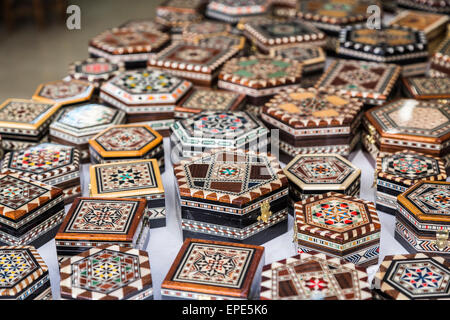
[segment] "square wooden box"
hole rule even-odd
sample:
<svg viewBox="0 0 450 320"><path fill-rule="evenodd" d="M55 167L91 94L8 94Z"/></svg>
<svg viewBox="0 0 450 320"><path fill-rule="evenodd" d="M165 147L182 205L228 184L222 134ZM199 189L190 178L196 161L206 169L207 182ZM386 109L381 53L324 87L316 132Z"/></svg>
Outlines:
<svg viewBox="0 0 450 320"><path fill-rule="evenodd" d="M175 106L181 99L192 87L192 83L186 80L165 73L159 70L153 69L138 69L140 70L128 71L117 76L101 85L99 99L123 111L127 114L127 122L132 123L168 119L173 119Z"/></svg>
<svg viewBox="0 0 450 320"><path fill-rule="evenodd" d="M146 199L128 199L93 197L82 197L75 199L72 205L57 233L55 238L56 250L59 257L73 256L83 252L91 248L106 245L116 245L127 248L145 249L148 243L149 237L149 230L148 221L144 219L146 204Z"/></svg>
<svg viewBox="0 0 450 320"><path fill-rule="evenodd" d="M162 227L166 226L166 215L165 194L158 164L155 158L146 160L140 160L103 164L90 166L90 196L95 197L140 198L147 199L146 216L149 220L150 228Z"/></svg>
<svg viewBox="0 0 450 320"><path fill-rule="evenodd" d="M153 285L148 252L136 249L122 247L115 245L111 246L104 246L97 248L92 248L77 255L62 261L60 267L60 278L61 298L64 300L153 300ZM105 266L107 266L109 272L106 272Z"/></svg>
<svg viewBox="0 0 450 320"><path fill-rule="evenodd" d="M2 139L2 146L5 151L19 150L44 142L48 141L48 136L49 126L55 114L59 110L60 105L55 103L41 102L32 100L18 99L9 99L0 105L0 132Z"/></svg>
<svg viewBox="0 0 450 320"><path fill-rule="evenodd" d="M356 99L341 93L337 89L330 88L302 88L288 89L272 98L263 108L261 117L265 125L270 129L279 129L279 148L287 158L287 162L299 154L336 153L347 157L359 141L359 130L362 114L362 103Z"/></svg>
<svg viewBox="0 0 450 320"><path fill-rule="evenodd" d="M261 271L264 264L264 247L224 242L193 239L188 238L184 242L161 286L162 299L171 300L251 300L259 298Z"/></svg>
<svg viewBox="0 0 450 320"><path fill-rule="evenodd" d="M40 84L32 97L32 99L39 101L51 103L57 103L62 106L66 106L90 100L92 97L95 89L94 85L86 81L76 80L59 80Z"/></svg>
<svg viewBox="0 0 450 320"><path fill-rule="evenodd" d="M441 181L445 181L447 177L444 163L442 159L409 150L405 150L377 157L375 176L376 190L376 206L377 210L394 215L397 213L397 196L420 180Z"/></svg>
<svg viewBox="0 0 450 320"><path fill-rule="evenodd" d="M161 172L164 172L165 168L163 141L163 137L149 126L142 124L130 124L126 125L114 125L104 130L89 140L89 147L92 164L115 162L156 158Z"/></svg>
<svg viewBox="0 0 450 320"><path fill-rule="evenodd" d="M322 252L334 257L338 257L362 267L367 267L378 263L380 243L380 233L381 225L375 207L372 202L333 192L326 194L310 197L295 204L294 240L298 253L307 252L313 250Z"/></svg>
<svg viewBox="0 0 450 320"><path fill-rule="evenodd" d="M403 78L403 85L404 91L406 96L412 98L419 100L446 99L450 99L450 77L441 78L423 77L411 77L407 78Z"/></svg>
<svg viewBox="0 0 450 320"><path fill-rule="evenodd" d="M251 151L218 149L195 158L174 165L174 174L177 181L176 191L181 211L181 226L183 233L183 238L191 237L212 240L224 240L234 242L257 244L262 244L286 232L288 212L288 181L275 157L264 153L256 153Z"/></svg>
<svg viewBox="0 0 450 320"><path fill-rule="evenodd" d="M0 177L0 245L18 246L27 245L32 245L38 248L54 238L56 233L64 218L65 213L64 208L63 191L55 187L22 177L22 174L16 173L2 173Z"/></svg>
<svg viewBox="0 0 450 320"><path fill-rule="evenodd" d="M261 15L266 13L270 10L271 4L271 0L254 0L250 2L247 0L213 0L208 3L205 14L207 17L226 22L233 24L237 23L242 18L249 16L257 15Z"/></svg>
<svg viewBox="0 0 450 320"><path fill-rule="evenodd" d="M94 103L81 104L81 105L65 107L57 114L54 120L50 125L50 130L49 137L51 142L72 146L78 149L80 153L80 158L82 163L90 162L89 144L89 140L100 132L113 125L125 123L125 112L105 105Z"/></svg>
<svg viewBox="0 0 450 320"><path fill-rule="evenodd" d="M372 295L366 270L350 262L345 261L339 258L328 256L322 253L317 252L301 253L301 254L268 264L263 267L262 275L260 299L263 300L368 300L372 299Z"/></svg>
<svg viewBox="0 0 450 320"><path fill-rule="evenodd" d="M425 253L441 255L448 260L450 259L450 243L449 239L450 223L449 212L450 214L450 182L438 181L419 181L397 197L397 205L398 211L396 215L395 235L395 239L401 243L410 253Z"/></svg>
<svg viewBox="0 0 450 320"><path fill-rule="evenodd" d="M33 246L0 246L0 273L1 277L0 286L0 301L5 300L52 300L52 294L50 284L50 278L47 265Z"/></svg>
<svg viewBox="0 0 450 320"><path fill-rule="evenodd" d="M72 79L85 81L91 83L95 88L96 93L98 93L98 90L102 83L112 78L120 73L125 71L124 63L120 62L114 63L109 61L104 58L88 58L88 59L73 62L69 67L69 71L68 76Z"/></svg>
<svg viewBox="0 0 450 320"><path fill-rule="evenodd" d="M71 203L76 197L81 196L80 169L80 155L78 150L73 147L49 143L45 143L18 151L14 151L7 153L2 163L2 172L12 172L19 173L21 177L25 177L34 180L62 189L64 194L64 200L65 204Z"/></svg>

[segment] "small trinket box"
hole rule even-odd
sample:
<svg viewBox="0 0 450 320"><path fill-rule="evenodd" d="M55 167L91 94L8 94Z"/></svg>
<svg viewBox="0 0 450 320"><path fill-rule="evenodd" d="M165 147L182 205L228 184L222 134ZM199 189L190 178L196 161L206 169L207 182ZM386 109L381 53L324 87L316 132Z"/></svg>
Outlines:
<svg viewBox="0 0 450 320"><path fill-rule="evenodd" d="M139 160L124 162L120 162L90 166L90 196L95 197L139 198L147 199L147 204L145 216L149 219L150 228L164 227L166 223L165 196L164 188L156 159L150 159L148 160Z"/></svg>
<svg viewBox="0 0 450 320"><path fill-rule="evenodd" d="M266 14L269 10L271 5L271 0L213 0L207 4L205 15L208 17L219 20L234 24L238 22L242 18L247 16L260 15Z"/></svg>
<svg viewBox="0 0 450 320"><path fill-rule="evenodd" d="M302 75L302 64L296 61L278 57L271 57L267 55L258 55L254 56L235 58L225 63L219 75L218 87L224 89L245 94L249 103L260 106L269 100L273 96L281 91L292 87L296 87L300 84Z"/></svg>
<svg viewBox="0 0 450 320"><path fill-rule="evenodd" d="M3 149L7 151L23 149L44 142L48 141L49 126L55 114L59 109L61 105L51 102L41 102L33 100L17 99L9 99L0 105L0 131Z"/></svg>
<svg viewBox="0 0 450 320"><path fill-rule="evenodd" d="M378 300L446 300L450 299L450 288L448 284L450 276L450 263L441 257L427 255L419 253L416 254L389 255L385 257L373 279L374 287L374 297Z"/></svg>
<svg viewBox="0 0 450 320"><path fill-rule="evenodd" d="M51 103L57 103L62 106L66 106L86 101L89 101L92 97L95 89L94 85L88 82L79 80L71 80L67 81L63 80L59 80L46 83L39 85L37 89L32 98L33 99L39 101Z"/></svg>
<svg viewBox="0 0 450 320"><path fill-rule="evenodd" d="M267 54L272 50L288 46L301 47L323 47L326 43L325 34L309 23L298 19L290 19L286 20L252 21L244 25L244 33L249 40L263 53Z"/></svg>
<svg viewBox="0 0 450 320"><path fill-rule="evenodd" d="M315 196L333 191L334 192L341 193L346 195L358 197L360 190L361 170L338 154L302 154L296 156L293 160L286 165L283 170L289 181L290 209L293 209L296 202L304 200L311 196Z"/></svg>
<svg viewBox="0 0 450 320"><path fill-rule="evenodd" d="M395 25L387 26L380 29L369 28L366 24L360 24L347 27L341 31L337 51L338 55L342 57L382 63L394 63L402 66L402 76L412 76L425 74L428 67L428 45L424 32L412 28Z"/></svg>
<svg viewBox="0 0 450 320"><path fill-rule="evenodd" d="M163 139L161 135L147 125L140 124L130 125L117 125L111 126L98 134L88 141L92 164L105 163L156 158L161 171L164 172L164 156Z"/></svg>
<svg viewBox="0 0 450 320"><path fill-rule="evenodd" d="M385 153L391 153L407 149L433 156L443 158L447 171L450 164L450 105L429 101L423 101L411 99L397 99L380 106L367 111L363 120L364 129L362 139L363 145L374 162L380 152Z"/></svg>
<svg viewBox="0 0 450 320"><path fill-rule="evenodd" d="M338 93L338 89L328 88L302 88L288 89L277 95L264 106L261 117L265 125L270 129L279 129L279 148L289 160L299 154L335 153L348 156L359 140L358 129L360 125L362 114L362 102L349 96Z"/></svg>
<svg viewBox="0 0 450 320"><path fill-rule="evenodd" d="M450 14L450 5L448 1L434 0L397 0L398 6L403 7L415 9L432 12L444 14Z"/></svg>
<svg viewBox="0 0 450 320"><path fill-rule="evenodd" d="M212 47L208 47L191 43L175 42L148 61L149 68L155 68L182 78L189 80L198 85L211 86L215 81L219 73L219 69L224 63L235 55L239 50L235 47L224 48Z"/></svg>
<svg viewBox="0 0 450 320"><path fill-rule="evenodd" d="M202 112L207 111L235 111L241 109L245 101L246 95L225 90L218 90L205 87L194 87L177 105L175 108L175 119L185 119Z"/></svg>
<svg viewBox="0 0 450 320"><path fill-rule="evenodd" d="M224 242L193 239L186 239L172 265L161 286L161 293L162 299L169 300L254 300L259 298L261 271L264 264L264 247Z"/></svg>
<svg viewBox="0 0 450 320"><path fill-rule="evenodd" d="M33 246L0 246L0 300L52 300L52 295L50 283L50 278L47 265Z"/></svg>
<svg viewBox="0 0 450 320"><path fill-rule="evenodd" d="M178 184L176 191L181 210L183 238L192 237L213 240L223 240L243 243L262 244L286 232L288 211L288 181L281 168L277 159L269 154L235 149L217 149L174 165L174 174Z"/></svg>
<svg viewBox="0 0 450 320"><path fill-rule="evenodd" d="M183 41L196 43L202 38L211 36L224 35L228 34L231 30L231 25L220 22L212 21L205 20L207 21L201 21L197 23L193 23L188 25L184 27L182 33L182 37Z"/></svg>
<svg viewBox="0 0 450 320"><path fill-rule="evenodd" d="M144 217L146 205L146 199L92 198L82 197L75 199L72 205L57 233L55 239L57 254L62 257L73 256L82 253L91 248L106 245L116 245L127 248L145 249L148 243L149 237L149 231L148 222Z"/></svg>
<svg viewBox="0 0 450 320"><path fill-rule="evenodd" d="M112 78L125 70L123 62L113 63L103 58L89 58L82 61L77 61L71 64L69 68L69 77L72 79L86 81L94 85L97 91L103 82L108 80Z"/></svg>
<svg viewBox="0 0 450 320"><path fill-rule="evenodd" d="M334 192L310 197L295 204L294 242L296 242L298 253L307 252L313 250L325 253L331 256L338 257L362 267L367 267L378 263L380 243L380 231L381 227L374 203Z"/></svg>
<svg viewBox="0 0 450 320"><path fill-rule="evenodd" d="M430 60L430 69L429 71L431 76L436 77L450 77L450 37L448 36L439 46L436 51L433 55Z"/></svg>
<svg viewBox="0 0 450 320"><path fill-rule="evenodd" d="M421 77L411 77L407 78L402 78L405 95L409 97L418 100L447 99L450 99L450 77L441 78Z"/></svg>
<svg viewBox="0 0 450 320"><path fill-rule="evenodd" d="M341 93L346 94L359 99L363 102L365 107L368 108L377 105L381 105L392 99L396 92L396 85L401 72L401 67L394 64L388 64L350 60L339 59L332 62L315 86L316 88L321 87L330 87L336 89Z"/></svg>
<svg viewBox="0 0 450 320"><path fill-rule="evenodd" d="M180 99L191 89L192 83L188 81L163 72L155 69L142 69L124 72L119 75L104 83L101 87L99 96L101 100L123 111L127 114L127 122L131 123L151 121L169 119L173 119L175 106Z"/></svg>
<svg viewBox="0 0 450 320"><path fill-rule="evenodd" d="M408 150L395 152L395 153L377 157L375 173L375 182L377 190L376 199L376 206L377 210L394 215L397 213L397 196L420 180L441 181L445 181L447 177L444 162L439 158Z"/></svg>
<svg viewBox="0 0 450 320"><path fill-rule="evenodd" d="M309 253L304 253L265 265L262 271L262 276L260 298L262 300L372 300L372 295L366 270L350 262L345 261L339 258L328 256L322 253L314 252Z"/></svg>
<svg viewBox="0 0 450 320"><path fill-rule="evenodd" d="M395 239L401 243L409 253L425 253L441 255L448 260L450 259L450 243L449 239L450 223L449 212L450 214L450 182L440 181L419 181L397 197L397 209L395 229Z"/></svg>
<svg viewBox="0 0 450 320"><path fill-rule="evenodd" d="M181 158L187 158L200 155L207 151L217 148L235 148L255 150L256 151L261 150L268 151L269 140L269 132L265 126L254 116L244 111L205 111L187 119L176 121L171 128L173 134L171 136L171 155L173 163L179 162Z"/></svg>
<svg viewBox="0 0 450 320"><path fill-rule="evenodd" d="M0 245L18 246L25 245L32 245L38 248L54 238L57 231L64 218L65 213L64 206L63 191L55 187L22 177L22 174L16 173L1 173L0 178Z"/></svg>
<svg viewBox="0 0 450 320"><path fill-rule="evenodd" d="M80 173L80 162L79 151L73 147L49 143L39 144L39 145L20 150L7 153L2 163L2 172L15 172L20 174L20 176L45 183L63 190L65 205L71 202L77 197L81 196Z"/></svg>
<svg viewBox="0 0 450 320"><path fill-rule="evenodd" d="M61 298L64 300L153 300L153 286L148 253L145 251L113 245L99 248L92 248L68 259L61 262L60 267L60 278Z"/></svg>
<svg viewBox="0 0 450 320"><path fill-rule="evenodd" d="M93 57L102 57L114 63L123 62L127 68L132 68L145 67L147 60L151 58L154 54L158 52L169 43L170 37L168 34L161 32L156 29L151 30L145 29L123 28L114 28L105 31L94 37L89 43L88 53Z"/></svg>
<svg viewBox="0 0 450 320"><path fill-rule="evenodd" d="M306 48L294 46L289 46L291 47L286 47L277 49L273 49L270 54L274 57L279 56L286 59L295 60L302 63L303 66L302 69L303 76L302 83L305 78L304 76L320 72L322 72L325 66L325 62L326 58L324 51L321 47L306 47Z"/></svg>
<svg viewBox="0 0 450 320"><path fill-rule="evenodd" d="M88 103L75 106L66 107L57 114L54 120L50 125L50 132L49 137L51 142L72 146L77 148L80 153L80 159L82 163L90 162L89 145L89 139L109 127L116 124L121 124L125 122L125 112L105 105L94 103Z"/></svg>

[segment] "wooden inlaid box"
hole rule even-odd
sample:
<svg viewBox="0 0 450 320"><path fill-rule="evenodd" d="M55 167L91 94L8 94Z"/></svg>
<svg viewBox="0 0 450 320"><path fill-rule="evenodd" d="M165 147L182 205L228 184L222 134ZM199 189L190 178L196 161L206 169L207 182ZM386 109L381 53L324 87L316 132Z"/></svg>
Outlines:
<svg viewBox="0 0 450 320"><path fill-rule="evenodd" d="M199 38L196 38L192 41L196 44L208 47L217 48L228 48L233 47L238 49L237 56L245 54L246 50L246 39L245 37L233 34L222 34L220 35L205 35Z"/></svg>
<svg viewBox="0 0 450 320"><path fill-rule="evenodd" d="M361 170L338 154L302 154L297 156L282 169L289 180L289 192L291 215L295 203L306 199L311 196L315 196L333 191L334 192L341 193L346 195L358 197L360 190Z"/></svg>
<svg viewBox="0 0 450 320"><path fill-rule="evenodd" d="M112 78L125 70L124 64L122 62L114 63L110 62L104 58L90 58L80 61L73 62L69 67L69 77L72 79L86 81L93 84L97 92L102 83Z"/></svg>
<svg viewBox="0 0 450 320"><path fill-rule="evenodd" d="M114 63L123 62L127 68L145 67L147 60L151 58L154 54L158 52L168 44L171 36L156 29L150 30L146 29L124 28L112 28L101 33L90 40L88 51L92 57L102 57Z"/></svg>
<svg viewBox="0 0 450 320"><path fill-rule="evenodd" d="M52 300L52 294L50 284L50 280L48 268L44 261L34 247L30 246L0 246L0 296L0 300Z"/></svg>
<svg viewBox="0 0 450 320"><path fill-rule="evenodd" d="M202 22L194 23L190 24L184 27L182 33L182 37L183 41L196 43L201 39L207 37L220 35L224 35L228 34L231 30L231 26L225 23L213 21L200 21Z"/></svg>
<svg viewBox="0 0 450 320"><path fill-rule="evenodd" d="M439 46L436 51L431 58L430 63L430 68L429 72L431 76L436 77L450 77L450 38L447 34L447 37Z"/></svg>
<svg viewBox="0 0 450 320"><path fill-rule="evenodd" d="M328 256L322 253L314 252L309 253L304 253L265 265L262 271L262 276L260 298L262 300L372 300L372 295L368 280L368 276L365 269L354 264L335 257Z"/></svg>
<svg viewBox="0 0 450 320"><path fill-rule="evenodd" d="M358 24L358 25L347 27L341 31L339 39L339 44L337 48L337 52L339 56L343 57L383 63L394 63L402 66L402 75L407 76L412 76L425 74L428 66L428 43L424 33L412 28L395 25L387 26L380 29L374 29L370 28L365 24Z"/></svg>
<svg viewBox="0 0 450 320"><path fill-rule="evenodd" d="M318 73L323 71L325 64L326 57L324 51L321 47L306 47L306 48L294 46L289 46L283 48L275 49L271 50L270 54L274 57L279 56L286 59L295 60L303 64L302 70L303 78L304 81L306 75Z"/></svg>
<svg viewBox="0 0 450 320"><path fill-rule="evenodd" d="M265 153L256 153L251 151L218 149L200 156L174 165L174 174L177 181L176 191L178 200L181 207L181 225L184 239L189 237L213 240L224 240L234 242L257 244L262 244L286 232L288 211L288 181L281 168L278 160L274 157Z"/></svg>
<svg viewBox="0 0 450 320"><path fill-rule="evenodd" d="M171 128L172 129L171 142L171 159L173 163L179 162L183 158L187 158L200 155L207 151L216 148L235 148L255 150L256 151L261 150L268 151L270 139L269 132L263 124L252 115L244 111L205 111L187 119L176 121Z"/></svg>
<svg viewBox="0 0 450 320"><path fill-rule="evenodd" d="M0 132L2 139L2 146L5 151L18 150L44 142L48 141L49 126L55 114L60 108L60 104L21 99L9 99L0 105Z"/></svg>
<svg viewBox="0 0 450 320"><path fill-rule="evenodd" d="M394 64L386 64L353 60L347 60L339 59L332 62L325 72L315 85L316 88L321 87L330 87L336 89L341 93L346 94L359 99L364 103L365 108L383 104L391 99L396 93L396 85L401 72L401 67Z"/></svg>
<svg viewBox="0 0 450 320"><path fill-rule="evenodd" d="M45 183L63 190L65 204L72 202L75 197L81 196L80 173L80 160L79 151L73 147L49 143L46 143L28 148L7 153L2 163L2 172L15 172L20 174L20 176Z"/></svg>
<svg viewBox="0 0 450 320"><path fill-rule="evenodd" d="M395 239L401 243L409 253L425 253L442 255L445 259L450 260L450 243L449 239L450 223L450 182L440 181L419 181L397 197L397 205L398 211L396 215L395 235Z"/></svg>
<svg viewBox="0 0 450 320"><path fill-rule="evenodd" d="M92 248L107 245L115 245L127 248L145 249L148 243L149 237L149 230L148 221L144 219L146 204L146 199L130 199L91 197L76 198L72 205L57 233L55 239L56 249L58 256L64 257L77 255L86 251Z"/></svg>
<svg viewBox="0 0 450 320"><path fill-rule="evenodd" d="M146 216L149 220L150 228L164 227L166 224L165 192L156 158L148 160L139 160L96 165L90 166L90 196L97 197L138 198L147 199Z"/></svg>
<svg viewBox="0 0 450 320"><path fill-rule="evenodd" d="M60 278L61 298L64 300L153 300L153 287L149 257L146 251L112 245L99 248L92 248L68 259L61 262L60 267Z"/></svg>
<svg viewBox="0 0 450 320"><path fill-rule="evenodd" d="M273 96L281 91L292 87L296 87L301 83L302 71L302 64L297 61L278 57L271 57L268 55L258 55L254 56L235 58L225 63L219 75L218 87L224 89L245 94L249 103L260 106L269 100Z"/></svg>
<svg viewBox="0 0 450 320"><path fill-rule="evenodd" d="M424 153L430 155L443 158L446 164L447 169L450 165L450 105L435 102L410 99L397 99L380 106L367 111L363 120L364 129L362 139L363 146L365 147L374 162L380 152L387 153L391 153L406 149Z"/></svg>
<svg viewBox="0 0 450 320"><path fill-rule="evenodd" d="M183 28L191 23L195 23L199 22L203 19L202 15L198 13L188 12L184 12L165 10L157 11L155 21L161 24L170 30L172 40L180 40Z"/></svg>
<svg viewBox="0 0 450 320"><path fill-rule="evenodd" d="M260 15L266 14L269 10L271 5L271 1L267 0L213 0L208 3L205 14L206 16L214 19L223 21L234 24L238 22L242 18L247 16Z"/></svg>
<svg viewBox="0 0 450 320"><path fill-rule="evenodd" d="M98 134L89 141L89 147L91 158L93 164L114 162L154 158L156 159L162 173L165 169L164 156L163 139L161 135L147 125L137 124L130 124L128 125L119 125L111 126Z"/></svg>
<svg viewBox="0 0 450 320"><path fill-rule="evenodd" d="M94 85L88 82L79 80L59 80L41 84L38 87L32 98L33 99L39 101L51 103L57 103L63 106L74 104L90 100L92 97L95 89Z"/></svg>
<svg viewBox="0 0 450 320"><path fill-rule="evenodd" d="M173 119L175 106L180 100L192 87L192 83L188 81L163 72L155 69L141 69L123 73L104 83L101 87L99 96L101 100L125 112L127 116L127 122L131 123L151 121L169 119Z"/></svg>
<svg viewBox="0 0 450 320"><path fill-rule="evenodd" d="M193 239L188 238L184 242L161 286L161 293L162 299L169 300L255 300L259 298L261 275L261 271L264 264L264 247L224 242Z"/></svg>
<svg viewBox="0 0 450 320"><path fill-rule="evenodd" d="M348 156L360 139L358 129L360 125L362 114L362 103L348 95L341 94L338 90L331 88L297 88L287 90L277 95L266 104L261 115L264 124L270 129L279 129L279 148L289 160L299 154L336 153Z"/></svg>
<svg viewBox="0 0 450 320"><path fill-rule="evenodd" d="M375 175L377 192L376 197L376 206L377 210L394 215L397 213L397 196L420 180L441 181L445 181L447 177L444 162L439 158L408 150L395 152L395 153L377 157L376 168Z"/></svg>
<svg viewBox="0 0 450 320"><path fill-rule="evenodd" d="M447 1L433 0L398 0L398 5L402 7L410 8L415 9L432 12L444 14L450 14L450 5Z"/></svg>
<svg viewBox="0 0 450 320"><path fill-rule="evenodd" d="M380 243L380 233L381 225L375 207L372 202L333 192L326 194L310 197L295 204L294 240L296 244L298 253L307 252L313 250L325 253L331 256L338 257L362 267L367 267L378 263Z"/></svg>
<svg viewBox="0 0 450 320"><path fill-rule="evenodd" d="M215 81L219 73L219 69L224 63L235 55L239 50L235 47L222 48L214 47L208 47L198 44L179 42L175 42L148 61L148 67L159 69L179 77L189 80L198 85L211 86Z"/></svg>
<svg viewBox="0 0 450 320"><path fill-rule="evenodd" d="M63 193L61 189L36 181L25 178L19 173L2 173L0 177L0 245L18 246L27 245L32 245L38 248L54 238L57 231L63 220L65 215Z"/></svg>
<svg viewBox="0 0 450 320"><path fill-rule="evenodd" d="M378 300L446 300L450 299L450 288L448 284L450 280L450 263L441 257L427 255L420 253L414 254L390 255L385 257L374 277L374 297Z"/></svg>
<svg viewBox="0 0 450 320"><path fill-rule="evenodd" d="M202 112L211 110L224 111L233 111L241 109L245 101L246 95L225 90L218 90L205 87L194 87L177 105L175 108L175 119L185 119Z"/></svg>
<svg viewBox="0 0 450 320"><path fill-rule="evenodd" d="M421 77L411 77L407 78L402 78L403 86L406 96L419 100L446 99L450 99L450 77L441 78Z"/></svg>
<svg viewBox="0 0 450 320"><path fill-rule="evenodd" d="M81 104L81 105L65 107L56 116L54 120L50 125L50 130L49 137L51 142L58 143L75 147L80 151L80 159L82 163L90 162L89 145L89 140L100 132L113 125L125 123L125 112L105 105L94 103Z"/></svg>

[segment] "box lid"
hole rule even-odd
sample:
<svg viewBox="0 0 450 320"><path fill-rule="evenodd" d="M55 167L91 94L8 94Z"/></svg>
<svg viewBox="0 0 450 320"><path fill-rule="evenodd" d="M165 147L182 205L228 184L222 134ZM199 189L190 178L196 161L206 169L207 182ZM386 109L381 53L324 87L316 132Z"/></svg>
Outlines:
<svg viewBox="0 0 450 320"><path fill-rule="evenodd" d="M361 175L361 170L355 166L349 161L337 154L302 154L297 156L283 168L285 174L291 182L298 186L302 190L309 190L313 191L317 190L338 191L344 191L353 183L359 179Z"/></svg>
<svg viewBox="0 0 450 320"><path fill-rule="evenodd" d="M93 94L94 90L94 86L90 83L85 81L77 80L71 80L67 81L63 80L54 81L45 83L39 85L32 98L39 101L60 103L58 104L64 105L76 103L90 100Z"/></svg>
<svg viewBox="0 0 450 320"><path fill-rule="evenodd" d="M315 85L316 88L321 87L332 87L339 90L339 92L350 95L357 98L361 98L365 100L369 99L371 103L380 104L387 100L393 89L397 81L401 71L401 67L393 64L385 64L352 60L347 60L339 59L332 62L325 72Z"/></svg>
<svg viewBox="0 0 450 320"><path fill-rule="evenodd" d="M141 157L162 143L162 136L148 125L142 124L127 124L125 125L117 125L111 126L99 133L91 139L89 141L90 146L102 157Z"/></svg>
<svg viewBox="0 0 450 320"><path fill-rule="evenodd" d="M139 69L125 72L103 83L100 89L102 93L105 93L121 102L126 106L128 105L145 106L175 104L191 89L192 83L188 81L155 69Z"/></svg>
<svg viewBox="0 0 450 320"><path fill-rule="evenodd" d="M441 257L435 256L428 256L421 253L416 254L390 255L384 257L384 259L375 275L374 280L375 288L391 299L399 300L440 299L444 299L448 300L450 297L450 263Z"/></svg>
<svg viewBox="0 0 450 320"><path fill-rule="evenodd" d="M158 164L156 159L149 159L147 160L140 160L114 163L95 165L90 166L90 188L91 196L96 197L119 197L160 196L164 197L164 188L161 177Z"/></svg>
<svg viewBox="0 0 450 320"><path fill-rule="evenodd" d="M0 246L0 299L24 299L28 296L27 291L28 290L36 291L32 288L36 286L40 287L39 282L46 282L43 276L47 275L47 281L49 281L48 276L48 268L44 261L33 246Z"/></svg>
<svg viewBox="0 0 450 320"><path fill-rule="evenodd" d="M264 247L260 246L214 241L187 238L184 242L161 286L162 289L168 289L214 295L219 295L240 298L248 298L253 282L256 281L258 266L264 257Z"/></svg>
<svg viewBox="0 0 450 320"><path fill-rule="evenodd" d="M202 22L193 23L183 27L182 36L185 41L193 41L198 40L206 36L223 35L229 33L231 30L231 25L220 22L214 21L200 21Z"/></svg>
<svg viewBox="0 0 450 320"><path fill-rule="evenodd" d="M339 38L339 43L336 53L361 59L385 63L410 63L407 61L415 61L420 58L427 59L428 55L427 40L424 33L415 29L398 25L384 26L379 29L370 28L365 24L357 24L359 25L348 26L341 31Z"/></svg>
<svg viewBox="0 0 450 320"><path fill-rule="evenodd" d="M7 171L20 173L20 176L48 183L52 185L58 184L80 178L80 152L76 149L72 147L58 144L48 143L44 143L35 146L7 153L2 163L2 172ZM59 181L61 183L53 183Z"/></svg>
<svg viewBox="0 0 450 320"><path fill-rule="evenodd" d="M321 47L299 47L294 45L286 47L279 48L275 48L269 53L273 56L280 56L287 59L299 61L303 64L303 73L317 71L323 69L325 63L326 57L324 51Z"/></svg>
<svg viewBox="0 0 450 320"><path fill-rule="evenodd" d="M152 287L152 279L148 253L144 251L135 249L121 247L114 245L93 248L62 261L60 265L60 274L61 278L60 285L62 298L68 299L91 300L118 300L136 298L141 294L146 297L153 294L148 292Z"/></svg>
<svg viewBox="0 0 450 320"><path fill-rule="evenodd" d="M312 251L309 253L304 253L265 265L262 272L261 291L260 295L262 300L371 300L372 296L367 274L365 268L359 267L354 264L338 258L329 256L322 253Z"/></svg>
<svg viewBox="0 0 450 320"><path fill-rule="evenodd" d="M403 78L403 83L410 96L415 99L421 100L438 99L450 99L450 78L447 77L443 78L419 77L411 77L407 78Z"/></svg>
<svg viewBox="0 0 450 320"><path fill-rule="evenodd" d="M317 135L317 128L336 128L341 127L341 129L328 133L329 135L340 134L350 134L350 128L356 121L360 119L363 104L358 100L347 95L340 93L340 91L330 87L326 88L318 87L320 88L298 88L288 89L278 94L263 106L263 112L262 116L265 121L270 117L274 119L281 124L281 129L292 135L300 138L306 135Z"/></svg>
<svg viewBox="0 0 450 320"><path fill-rule="evenodd" d="M45 131L48 127L49 121L52 117L59 109L62 105L51 102L42 102L33 100L19 99L8 99L0 105L0 129L2 133L20 133L31 134L31 131Z"/></svg>
<svg viewBox="0 0 450 320"><path fill-rule="evenodd" d="M131 199L109 198L80 197L75 199L56 235L55 240L78 240L101 241L114 241L127 242L131 243L135 237L144 215L146 204L146 199Z"/></svg>
<svg viewBox="0 0 450 320"><path fill-rule="evenodd" d="M50 134L71 142L78 143L87 143L89 138L112 125L123 123L125 120L125 113L122 111L102 104L92 103L85 104L74 106L70 106L63 109L57 115L55 119L50 126Z"/></svg>
<svg viewBox="0 0 450 320"><path fill-rule="evenodd" d="M174 165L174 174L177 181L179 194L181 198L185 198L205 200L234 206L243 207L254 201L265 197L277 190L281 190L288 187L288 181L282 170L278 161L275 157L264 153L258 153L236 149L218 149L179 163Z"/></svg>
<svg viewBox="0 0 450 320"><path fill-rule="evenodd" d="M209 2L207 6L207 10L215 11L221 13L225 15L236 17L249 15L262 14L268 10L270 6L270 0L254 0L250 1L246 0L214 0Z"/></svg>
<svg viewBox="0 0 450 320"><path fill-rule="evenodd" d="M380 232L381 225L373 202L367 201L338 193L332 192L324 194L310 197L302 201L295 203L295 223L298 234L305 234L317 236L341 243L348 243L376 232Z"/></svg>
<svg viewBox="0 0 450 320"><path fill-rule="evenodd" d="M404 10L399 13L390 21L389 25L397 25L414 28L424 32L427 37L428 37L440 29L444 33L444 28L446 23L450 20L448 16L439 14L423 12L423 11Z"/></svg>
<svg viewBox="0 0 450 320"><path fill-rule="evenodd" d="M420 180L439 181L445 181L447 177L444 161L440 158L409 150L404 150L390 154L379 156L377 157L376 168L377 177L386 180L400 183L407 186L411 186Z"/></svg>
<svg viewBox="0 0 450 320"><path fill-rule="evenodd" d="M60 189L37 181L24 178L22 174L16 173L4 173L0 175L0 216L3 216L11 220L18 220L25 216L36 209L42 207L58 197L62 197L63 191Z"/></svg>
<svg viewBox="0 0 450 320"><path fill-rule="evenodd" d="M80 61L73 62L69 67L69 76L74 79L86 80L92 83L96 86L101 82L109 79L115 76L121 72L126 71L123 62L114 63L107 60L103 58L89 58L84 60Z"/></svg>

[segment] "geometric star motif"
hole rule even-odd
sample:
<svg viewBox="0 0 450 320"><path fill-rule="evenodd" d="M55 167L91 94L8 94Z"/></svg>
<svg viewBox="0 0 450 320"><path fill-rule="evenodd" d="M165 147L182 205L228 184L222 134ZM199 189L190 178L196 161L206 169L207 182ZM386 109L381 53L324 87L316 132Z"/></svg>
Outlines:
<svg viewBox="0 0 450 320"><path fill-rule="evenodd" d="M401 274L401 279L410 284L414 289L427 288L438 288L441 284L443 277L442 275L435 273L428 267L419 267L415 268L405 268L402 275Z"/></svg>
<svg viewBox="0 0 450 320"><path fill-rule="evenodd" d="M322 203L311 208L312 216L313 221L319 224L330 226L336 229L340 229L344 228L348 226L352 226L364 220L359 207L351 203L347 203L340 200L333 199L329 201Z"/></svg>
<svg viewBox="0 0 450 320"><path fill-rule="evenodd" d="M25 251L21 252L16 250L0 250L0 288L12 287L21 280L23 279L36 268L35 262L33 262Z"/></svg>
<svg viewBox="0 0 450 320"><path fill-rule="evenodd" d="M232 257L224 255L220 253L216 252L211 254L207 252L204 254L200 255L196 261L194 262L194 266L197 272L202 273L209 277L215 277L213 276L222 277L227 277L229 273L233 271L236 267Z"/></svg>

